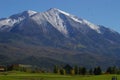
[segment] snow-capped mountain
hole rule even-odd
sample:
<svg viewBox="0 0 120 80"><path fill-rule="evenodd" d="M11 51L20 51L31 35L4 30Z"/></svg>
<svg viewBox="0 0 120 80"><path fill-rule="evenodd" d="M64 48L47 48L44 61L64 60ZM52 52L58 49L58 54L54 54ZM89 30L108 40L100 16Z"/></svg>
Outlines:
<svg viewBox="0 0 120 80"><path fill-rule="evenodd" d="M21 13L14 15L13 15L8 18L1 20L0 21L0 30L3 30L7 28L12 27L16 24L20 24L19 23L27 18L31 18L33 20L39 25L43 24L42 23L41 21L45 21L46 23L46 21L52 24L54 28L55 28L63 34L67 35L68 33L68 26L65 22L65 21L68 22L73 21L75 24L73 24L74 26L77 22L77 25L81 25L85 27L77 26L77 28L87 28L85 29L89 28L94 30L99 33L101 33L100 29L98 28L100 27L91 23L86 20L78 18L70 14L55 8L53 8L49 10L45 12L41 13L29 10L27 11L25 11Z"/></svg>
<svg viewBox="0 0 120 80"><path fill-rule="evenodd" d="M19 23L25 19L37 13L37 12L29 10L27 11L25 11L21 13L13 15L8 18L1 19L0 22L0 30L2 31L8 29L9 32L9 28L13 27L14 25Z"/></svg>
<svg viewBox="0 0 120 80"><path fill-rule="evenodd" d="M111 64L119 65L118 60L119 62L120 53L119 55L120 49L120 34L117 32L108 28L104 27L105 26L96 25L86 20L75 16L58 9L54 8L52 8L44 12L38 12L30 10L22 12L11 16L7 18L0 19L0 52L4 52L0 54L1 55L11 55L11 52L13 55L8 57L12 58L14 54L14 57L21 60L21 56L25 58L31 56L39 58L43 57L53 59L53 61L57 61L57 60L64 63L69 63L74 64L85 65L89 66L93 65L91 61L95 61L94 62L96 66L98 62L105 67L111 65ZM107 62L112 61L112 63ZM84 63L89 63L90 64L86 64ZM17 60L15 59L16 60L11 60L13 61Z"/></svg>

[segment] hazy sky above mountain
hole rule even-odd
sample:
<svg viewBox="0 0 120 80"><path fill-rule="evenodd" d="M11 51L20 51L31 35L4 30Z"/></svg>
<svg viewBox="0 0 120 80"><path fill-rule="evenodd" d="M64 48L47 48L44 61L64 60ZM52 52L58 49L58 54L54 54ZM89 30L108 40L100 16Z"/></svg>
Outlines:
<svg viewBox="0 0 120 80"><path fill-rule="evenodd" d="M78 17L86 19L91 22L97 24L103 25L105 26L113 29L120 32L120 0L0 0L0 18L7 17L8 17L13 14L21 12L27 10L32 10L36 11L41 12L48 10L50 8L57 8L72 14L78 16Z"/></svg>

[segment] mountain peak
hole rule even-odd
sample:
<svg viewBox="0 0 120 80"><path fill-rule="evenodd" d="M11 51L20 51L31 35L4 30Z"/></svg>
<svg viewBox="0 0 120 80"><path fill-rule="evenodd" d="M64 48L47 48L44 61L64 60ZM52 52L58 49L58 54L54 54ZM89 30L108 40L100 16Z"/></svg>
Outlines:
<svg viewBox="0 0 120 80"><path fill-rule="evenodd" d="M14 63L19 60L20 63L30 64L37 65L41 67L43 66L41 65L36 64L38 63L43 64L43 59L45 64L44 64L43 68L45 68L46 64L51 64L55 65L55 64L59 65L67 63L79 65L84 65L92 67L99 65L98 62L101 65L106 67L107 65L109 66L113 65L120 66L119 61L120 61L119 57L120 57L119 51L120 53L120 34L112 31L107 28L103 26L98 26L81 18L81 19L75 16L58 9L54 8L52 8L47 11L39 13L35 12L36 11L29 10L10 16L12 17L1 19L0 22L0 53L0 59L2 55L3 62L1 61L0 60L0 64L13 63ZM96 61L93 63L91 62ZM64 60L63 58L64 55ZM5 61L8 60L10 61ZM90 63L92 64L87 64Z"/></svg>
<svg viewBox="0 0 120 80"><path fill-rule="evenodd" d="M48 10L60 10L56 8L55 8L51 8Z"/></svg>
<svg viewBox="0 0 120 80"><path fill-rule="evenodd" d="M55 8L51 8L47 11L49 12L50 10L50 12L61 13L65 15L70 16L70 14L59 9Z"/></svg>
<svg viewBox="0 0 120 80"><path fill-rule="evenodd" d="M26 10L28 11L24 11L23 13L24 15L24 13L29 15L30 16L31 16L37 13L36 11L30 10Z"/></svg>
<svg viewBox="0 0 120 80"><path fill-rule="evenodd" d="M24 11L20 13L12 15L12 16L9 17L11 18L18 19L20 17L29 17L37 13L36 11L28 10L26 11Z"/></svg>
<svg viewBox="0 0 120 80"><path fill-rule="evenodd" d="M98 33L102 33L99 26L96 25L84 19L80 18L77 17L61 10L56 8L50 8L50 9L42 13L41 13L31 10L24 11L20 13L16 14L15 14L11 16L7 19L2 20L4 19L2 19L0 22L0 26L6 25L9 26L13 26L13 25L22 21L27 18L29 19L29 17L33 17L31 18L39 24L41 24L41 20L43 20L50 23L51 24L62 33L65 35L68 35L69 33L68 29L69 27L68 25L74 26L76 27L77 25L77 29L79 27L84 30L85 30L85 32L89 30L90 29L91 31L91 29L96 31ZM78 25L82 25L83 26L78 26ZM38 15L35 14L39 13L38 14Z"/></svg>
<svg viewBox="0 0 120 80"><path fill-rule="evenodd" d="M84 19L80 18L77 17L73 15L68 13L56 8L50 8L47 12L52 14L53 16L53 14L56 15L62 14L69 17L70 18L74 21L78 23L86 25L93 30L94 30L99 33L101 33L100 28L99 30L100 27Z"/></svg>

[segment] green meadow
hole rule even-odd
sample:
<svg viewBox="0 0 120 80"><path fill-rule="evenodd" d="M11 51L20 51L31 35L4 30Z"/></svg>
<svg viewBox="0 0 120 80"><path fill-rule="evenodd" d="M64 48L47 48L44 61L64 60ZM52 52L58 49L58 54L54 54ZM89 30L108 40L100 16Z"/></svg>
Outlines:
<svg viewBox="0 0 120 80"><path fill-rule="evenodd" d="M120 80L120 75L109 75L109 74L94 76L96 75L84 75L86 76L78 75L74 76L70 75L60 75L48 73L31 73L21 72L11 71L13 72L0 73L0 80L111 80L113 76L116 76L118 80Z"/></svg>

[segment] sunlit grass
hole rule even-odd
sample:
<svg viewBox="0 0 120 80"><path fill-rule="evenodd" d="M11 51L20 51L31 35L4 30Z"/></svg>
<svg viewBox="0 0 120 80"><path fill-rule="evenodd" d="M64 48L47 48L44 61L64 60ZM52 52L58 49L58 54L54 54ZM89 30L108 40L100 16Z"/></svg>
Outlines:
<svg viewBox="0 0 120 80"><path fill-rule="evenodd" d="M86 76L79 75L75 76L69 75L60 75L48 73L31 73L21 72L11 71L13 72L0 73L0 80L112 80L110 79L114 76L117 76L118 80L120 80L120 75L106 75L108 74L104 75L97 75L99 76L91 75L84 75Z"/></svg>

